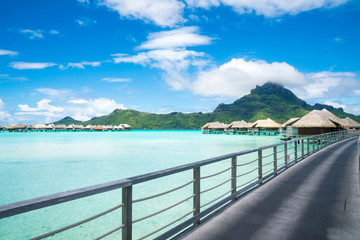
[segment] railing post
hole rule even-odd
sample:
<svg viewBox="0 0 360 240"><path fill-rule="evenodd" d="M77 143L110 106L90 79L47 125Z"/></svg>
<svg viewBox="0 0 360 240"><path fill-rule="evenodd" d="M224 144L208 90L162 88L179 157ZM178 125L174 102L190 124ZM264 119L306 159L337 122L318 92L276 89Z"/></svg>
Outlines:
<svg viewBox="0 0 360 240"><path fill-rule="evenodd" d="M276 146L274 147L273 148L273 152L274 166L274 175L277 175L277 146Z"/></svg>
<svg viewBox="0 0 360 240"><path fill-rule="evenodd" d="M259 184L262 184L262 150L258 150L258 174Z"/></svg>
<svg viewBox="0 0 360 240"><path fill-rule="evenodd" d="M200 167L197 167L193 169L193 177L194 181L193 186L193 192L194 196L193 201L193 209L195 209L193 215L200 213ZM199 224L199 221L198 221L194 223L194 225Z"/></svg>
<svg viewBox="0 0 360 240"><path fill-rule="evenodd" d="M238 157L234 156L231 161L232 163L232 169L231 173L232 181L231 180L232 194L234 194L235 193L237 189L236 190L237 182L237 158ZM235 198L234 199L235 201Z"/></svg>
<svg viewBox="0 0 360 240"><path fill-rule="evenodd" d="M128 186L130 187L126 187L122 188L122 200L124 205L122 208L122 223L124 226L124 228L122 230L122 240L131 240L132 238L132 186Z"/></svg>
<svg viewBox="0 0 360 240"><path fill-rule="evenodd" d="M304 139L302 139L301 142L301 151L302 155L301 157L303 160L304 156Z"/></svg>
<svg viewBox="0 0 360 240"><path fill-rule="evenodd" d="M284 154L285 168L287 168L288 161L287 152L287 143L285 143L284 146Z"/></svg>
<svg viewBox="0 0 360 240"><path fill-rule="evenodd" d="M307 156L311 155L310 154L310 141L308 137L307 139Z"/></svg>
<svg viewBox="0 0 360 240"><path fill-rule="evenodd" d="M298 146L297 139L294 143L294 157L295 163L299 161L297 161L297 156Z"/></svg>

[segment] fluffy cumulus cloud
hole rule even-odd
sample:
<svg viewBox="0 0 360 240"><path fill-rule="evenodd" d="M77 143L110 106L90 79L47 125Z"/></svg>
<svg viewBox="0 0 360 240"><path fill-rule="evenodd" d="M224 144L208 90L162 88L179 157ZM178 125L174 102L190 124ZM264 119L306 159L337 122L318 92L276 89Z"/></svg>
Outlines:
<svg viewBox="0 0 360 240"><path fill-rule="evenodd" d="M66 108L67 114L78 120L82 120L83 121L91 119L93 117L97 117L102 116L108 114L114 110L115 109L126 109L124 105L116 102L115 100L104 98L98 98L94 99L75 99L69 100L67 105Z"/></svg>
<svg viewBox="0 0 360 240"><path fill-rule="evenodd" d="M212 38L198 34L199 29L196 27L185 27L172 30L153 33L148 35L148 39L137 48L147 50L134 55L122 54L112 54L114 63L128 63L139 64L143 66L148 66L162 70L162 76L166 83L174 90L185 90L190 83L192 74L203 69L209 62L207 57L204 53L185 49L189 46L206 45L211 43Z"/></svg>
<svg viewBox="0 0 360 240"><path fill-rule="evenodd" d="M12 68L20 70L37 69L43 69L49 67L51 67L57 65L56 63L46 62L38 63L40 62L13 62L8 65Z"/></svg>
<svg viewBox="0 0 360 240"><path fill-rule="evenodd" d="M206 71L201 71L193 83L188 87L195 93L204 96L218 96L232 98L238 98L248 93L256 85L261 85L268 81L280 83L290 83L295 84L304 82L305 80L304 76L292 66L284 62L279 62L267 63L266 61L258 60L250 60L248 61L243 58L234 59L224 64Z"/></svg>
<svg viewBox="0 0 360 240"><path fill-rule="evenodd" d="M14 56L18 55L18 52L9 50L0 49L0 55L5 55Z"/></svg>
<svg viewBox="0 0 360 240"><path fill-rule="evenodd" d="M205 54L200 52L192 51L184 49L161 49L157 50L153 50L146 52L142 52L136 55L116 55L114 59L114 63L129 63L140 64L144 66L148 66L159 69L163 71L163 78L170 87L175 90L184 90L186 86L190 84L190 76L194 69L197 71L201 69L207 65L207 61L208 60L204 59Z"/></svg>
<svg viewBox="0 0 360 240"><path fill-rule="evenodd" d="M11 115L6 111L5 104L1 98L0 101L0 125L3 124L3 125L7 125L11 123L12 119Z"/></svg>
<svg viewBox="0 0 360 240"><path fill-rule="evenodd" d="M198 8L209 9L213 7L227 6L230 7L239 14L252 14L261 15L272 18L275 17L279 17L287 14L294 15L303 12L321 8L331 8L339 6L349 1L350 0L297 0L293 1L279 0L205 0L154 0L150 1L146 0L100 0L99 4L105 6L114 11L118 12L121 17L132 19L139 19L164 27L173 27L186 21L183 16L186 9L194 9Z"/></svg>
<svg viewBox="0 0 360 240"><path fill-rule="evenodd" d="M108 114L115 109L126 109L124 105L116 102L115 100L105 98L85 99L75 99L67 100L66 103L59 106L55 106L55 104L52 104L52 100L45 98L39 101L38 101L35 107L32 107L27 104L19 104L18 106L20 111L15 113L18 119L22 120L21 116L26 116L27 122L42 123L46 122L46 123L55 121L60 119L66 116L70 116L75 119L84 121L92 118L93 117L97 117ZM0 108L2 103L0 102Z"/></svg>
<svg viewBox="0 0 360 240"><path fill-rule="evenodd" d="M258 15L262 15L266 17L279 17L286 14L295 15L301 12L309 11L314 9L323 8L331 8L336 7L343 4L349 0L316 0L318 1L308 0L285 1L283 0L260 0L256 1L250 0L220 0L223 5L232 7L238 14L250 13L254 12Z"/></svg>
<svg viewBox="0 0 360 240"><path fill-rule="evenodd" d="M343 109L347 107L345 104L341 104L337 102L329 101L325 101L324 104L334 106L332 107L339 108L343 108Z"/></svg>
<svg viewBox="0 0 360 240"><path fill-rule="evenodd" d="M294 91L299 97L306 99L312 99L330 97L328 96L337 97L342 95L349 96L357 95L352 92L348 89L360 88L358 77L355 73L351 72L338 72L322 71L324 72L312 73L304 74L307 80L305 84L301 85L301 87L295 88Z"/></svg>
<svg viewBox="0 0 360 240"><path fill-rule="evenodd" d="M116 0L100 0L99 4L107 7L114 11L118 12L120 16L125 18L132 19L138 19L153 23L159 26L165 27L169 26L172 27L176 25L185 21L182 15L184 10L185 6L184 2L176 0Z"/></svg>
<svg viewBox="0 0 360 240"><path fill-rule="evenodd" d="M198 33L200 28L193 26L189 27L184 27L176 29L169 31L164 31L148 34L148 40L140 45L137 49L164 49L173 48L186 47L193 46L206 45L210 44L213 39L207 36L201 35Z"/></svg>
<svg viewBox="0 0 360 240"><path fill-rule="evenodd" d="M20 114L25 114L30 112L45 113L50 113L63 112L64 110L64 108L60 107L56 107L49 104L49 103L53 101L49 99L43 99L38 102L37 103L37 107L30 107L30 106L26 104L22 104L18 105L22 113Z"/></svg>

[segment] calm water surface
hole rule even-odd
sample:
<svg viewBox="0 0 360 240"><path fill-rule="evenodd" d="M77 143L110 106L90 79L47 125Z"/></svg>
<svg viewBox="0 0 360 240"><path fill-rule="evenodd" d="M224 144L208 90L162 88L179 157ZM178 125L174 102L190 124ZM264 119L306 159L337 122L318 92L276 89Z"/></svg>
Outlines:
<svg viewBox="0 0 360 240"><path fill-rule="evenodd" d="M280 141L278 137L268 136L214 135L205 135L198 131L133 131L129 132L82 132L10 133L4 132L0 133L0 205L59 192L111 181L177 166L206 159L212 157L275 143ZM114 198L121 197L121 193L114 191L98 197L87 198L85 203L77 204L80 200L54 207L25 214L0 221L0 239L25 239L51 230L55 227L61 226L79 218L89 216L89 203L95 212L114 206ZM103 228L105 232L118 226L118 215L111 216L107 219L92 223L86 227L91 228L106 225L111 229ZM84 236L84 231L75 231L68 233L68 237L77 236L79 240L96 237L88 230ZM154 224L155 219L139 225L138 230L134 227L135 235L144 232ZM176 178L160 180L167 181L169 186L182 182L182 178L187 178L185 173ZM149 205L138 206L139 212L148 211ZM149 186L139 186L140 192L144 192ZM53 221L49 221L49 214L54 211L51 217ZM66 235L59 236L55 239L63 239ZM57 214L62 207L62 215ZM74 208L80 213L74 214ZM179 198L175 194L173 198ZM33 225L36 218L37 223ZM107 239L112 239L113 235Z"/></svg>

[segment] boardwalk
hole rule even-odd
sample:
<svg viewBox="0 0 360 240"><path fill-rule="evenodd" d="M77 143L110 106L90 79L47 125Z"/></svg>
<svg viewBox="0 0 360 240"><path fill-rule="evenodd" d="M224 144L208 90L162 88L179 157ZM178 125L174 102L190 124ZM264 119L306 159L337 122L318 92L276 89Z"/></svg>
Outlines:
<svg viewBox="0 0 360 240"><path fill-rule="evenodd" d="M206 240L261 239L297 239L302 240L307 239L360 239L360 208L359 185L359 150L357 137L333 145L311 156L247 195L210 220L202 224L197 228L182 238L188 240Z"/></svg>

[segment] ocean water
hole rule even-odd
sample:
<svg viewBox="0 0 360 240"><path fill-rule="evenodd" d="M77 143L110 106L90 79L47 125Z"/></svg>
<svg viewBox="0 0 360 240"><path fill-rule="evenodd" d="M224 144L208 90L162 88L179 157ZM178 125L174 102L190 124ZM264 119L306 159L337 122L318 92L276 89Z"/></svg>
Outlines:
<svg viewBox="0 0 360 240"><path fill-rule="evenodd" d="M203 134L199 131L148 131L112 132L52 132L14 133L0 132L0 205L107 182L177 166L202 160L213 157L280 142L277 136L260 136L209 134ZM121 190L116 190L106 193L58 205L0 220L0 239L27 239L91 216L115 206L121 203ZM66 232L55 235L52 239L91 239L121 225L121 208L103 217ZM184 184L192 179L192 171L182 173L134 186L134 199L154 194ZM175 219L180 217L192 209L192 198L177 207L157 216L134 224L134 238L140 237L169 222L169 218ZM174 203L192 195L192 184L178 191L149 201L134 204L134 220L168 206L172 201ZM230 160L202 168L202 175L214 173L230 166ZM229 189L229 183L215 190L205 193L201 200L203 204ZM201 187L212 186L214 181L220 182L228 179L229 175L225 173L209 180L204 180ZM119 237L120 231L105 238L114 239ZM256 158L255 154L247 159Z"/></svg>

